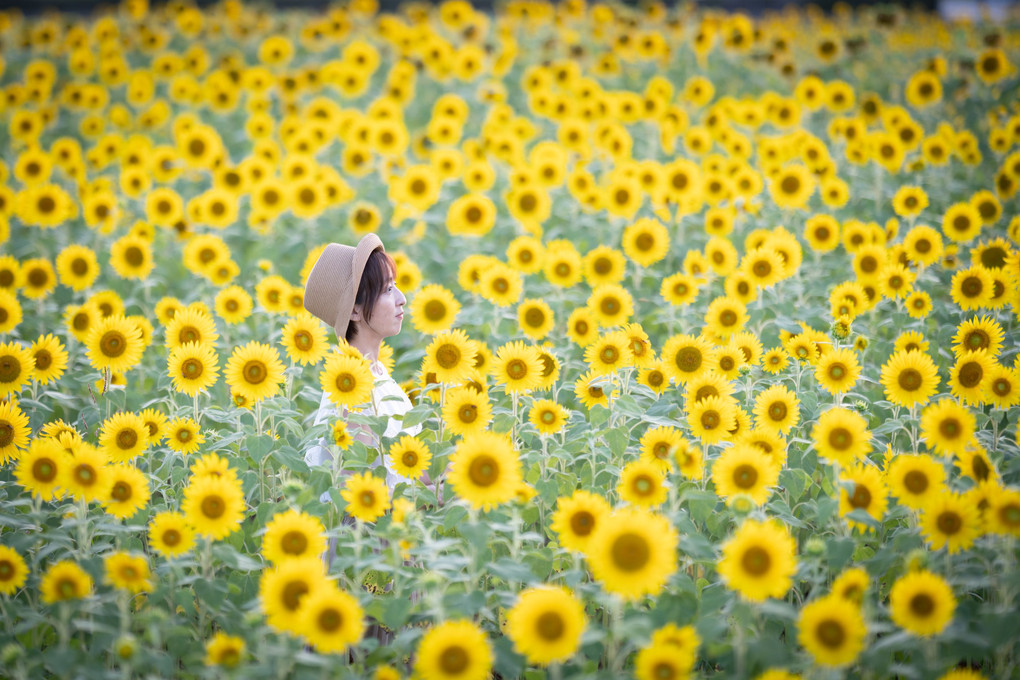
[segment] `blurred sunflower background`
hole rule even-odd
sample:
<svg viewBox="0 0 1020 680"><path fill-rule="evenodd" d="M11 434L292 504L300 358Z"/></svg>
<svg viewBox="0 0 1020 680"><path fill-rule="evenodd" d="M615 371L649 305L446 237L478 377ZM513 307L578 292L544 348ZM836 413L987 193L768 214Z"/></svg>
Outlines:
<svg viewBox="0 0 1020 680"><path fill-rule="evenodd" d="M1020 205L1020 14L1001 4L965 19L934 13L931 6L759 5L753 15L722 4L510 0L490 7L461 0L381 6L374 0L282 9L259 3L125 0L85 14L0 9L0 658L8 677L272 677L431 678L791 678L812 677L1013 678L1020 674L1020 446ZM365 407L374 377L366 359L303 310L304 281L327 242L351 242L375 231L394 258L411 322L379 354L414 404L396 435ZM347 418L315 423L323 393ZM310 468L304 452L319 445L338 463ZM387 487L379 459L389 459L403 480Z"/></svg>

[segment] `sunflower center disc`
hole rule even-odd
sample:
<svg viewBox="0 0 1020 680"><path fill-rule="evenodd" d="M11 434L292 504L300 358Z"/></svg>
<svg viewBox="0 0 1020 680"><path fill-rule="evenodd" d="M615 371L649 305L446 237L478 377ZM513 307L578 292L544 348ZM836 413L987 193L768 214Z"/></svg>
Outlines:
<svg viewBox="0 0 1020 680"><path fill-rule="evenodd" d="M867 508L869 507L872 496L869 490L863 484L856 484L852 495L850 498L851 505L855 508Z"/></svg>
<svg viewBox="0 0 1020 680"><path fill-rule="evenodd" d="M923 473L915 470L907 473L904 478L904 485L912 494L922 494L928 489L929 483L927 476Z"/></svg>
<svg viewBox="0 0 1020 680"><path fill-rule="evenodd" d="M983 370L980 364L976 362L969 362L960 368L959 375L959 380L962 385L967 388L973 388L980 384L983 377Z"/></svg>
<svg viewBox="0 0 1020 680"><path fill-rule="evenodd" d="M574 512L570 519L571 530L575 535L582 536L588 536L595 527L595 519L593 515L586 511Z"/></svg>
<svg viewBox="0 0 1020 680"><path fill-rule="evenodd" d="M948 535L953 535L959 532L963 526L962 519L956 512L942 512L937 519L937 525L941 533Z"/></svg>
<svg viewBox="0 0 1020 680"><path fill-rule="evenodd" d="M50 482L55 478L57 470L55 464L51 460L43 458L38 460L33 464L32 473L34 479L43 482Z"/></svg>
<svg viewBox="0 0 1020 680"><path fill-rule="evenodd" d="M651 557L651 549L644 536L634 533L623 533L613 543L611 550L613 562L619 569L628 572L638 571L647 565Z"/></svg>
<svg viewBox="0 0 1020 680"><path fill-rule="evenodd" d="M163 535L162 542L168 546L172 547L178 545L181 540L181 535L176 529L168 529Z"/></svg>
<svg viewBox="0 0 1020 680"><path fill-rule="evenodd" d="M297 610L300 604L301 599L309 590L307 584L300 580L296 580L288 583L284 588L282 592L281 598L284 605L289 611L293 612Z"/></svg>
<svg viewBox="0 0 1020 680"><path fill-rule="evenodd" d="M123 482L117 482L113 487L111 491L111 497L120 502L124 502L130 499L132 495L130 485Z"/></svg>
<svg viewBox="0 0 1020 680"><path fill-rule="evenodd" d="M935 611L935 603L931 596L925 593L919 593L910 599L910 608L911 612L920 617L928 617Z"/></svg>
<svg viewBox="0 0 1020 680"><path fill-rule="evenodd" d="M436 351L436 361L443 369L451 369L455 367L459 364L461 358L461 354L457 348L451 345L444 345Z"/></svg>
<svg viewBox="0 0 1020 680"><path fill-rule="evenodd" d="M99 345L101 351L104 356L111 358L116 358L121 356L127 349L127 342L125 337L118 331L109 331L102 336Z"/></svg>
<svg viewBox="0 0 1020 680"><path fill-rule="evenodd" d="M213 519L218 519L225 513L225 502L220 498L213 495L202 500L201 507L201 511L206 518Z"/></svg>
<svg viewBox="0 0 1020 680"><path fill-rule="evenodd" d="M322 611L317 618L317 623L319 630L328 633L334 632L342 626L343 622L343 618L338 610L330 608Z"/></svg>
<svg viewBox="0 0 1020 680"><path fill-rule="evenodd" d="M307 538L301 531L290 531L285 534L281 542L282 547L284 552L291 555L301 555L307 550L308 544Z"/></svg>
<svg viewBox="0 0 1020 680"><path fill-rule="evenodd" d="M899 374L898 383L901 388L907 391L914 391L920 388L922 381L922 377L919 371L912 369L906 369Z"/></svg>
<svg viewBox="0 0 1020 680"><path fill-rule="evenodd" d="M541 638L547 641L554 641L558 640L563 636L566 626L561 616L555 612L548 611L541 614L535 624L535 630Z"/></svg>
<svg viewBox="0 0 1020 680"><path fill-rule="evenodd" d="M741 560L741 565L745 571L754 576L761 576L769 571L771 564L771 558L767 550L759 546L753 546L746 551Z"/></svg>
<svg viewBox="0 0 1020 680"><path fill-rule="evenodd" d="M441 655L439 661L440 668L445 672L451 674L460 674L469 666L470 658L466 650L462 647L456 645L452 645L444 650Z"/></svg>
<svg viewBox="0 0 1020 680"><path fill-rule="evenodd" d="M693 372L699 369L703 359L701 351L694 347L685 347L678 351L675 358L675 362L678 368L685 372Z"/></svg>
<svg viewBox="0 0 1020 680"><path fill-rule="evenodd" d="M243 371L244 379L250 384L259 384L265 380L268 372L265 365L260 361L250 361L245 364Z"/></svg>
<svg viewBox="0 0 1020 680"><path fill-rule="evenodd" d="M838 621L832 620L825 620L817 627L817 636L820 642L825 646L831 649L836 649L843 645L846 638L846 632L843 627Z"/></svg>
<svg viewBox="0 0 1020 680"><path fill-rule="evenodd" d="M494 458L488 455L482 455L475 458L471 463L469 469L469 476L474 484L485 487L490 486L498 480L500 472L499 464Z"/></svg>
<svg viewBox="0 0 1020 680"><path fill-rule="evenodd" d="M752 465L741 465L734 471L733 478L736 485L742 489L748 489L753 488L757 481L758 477L758 471Z"/></svg>

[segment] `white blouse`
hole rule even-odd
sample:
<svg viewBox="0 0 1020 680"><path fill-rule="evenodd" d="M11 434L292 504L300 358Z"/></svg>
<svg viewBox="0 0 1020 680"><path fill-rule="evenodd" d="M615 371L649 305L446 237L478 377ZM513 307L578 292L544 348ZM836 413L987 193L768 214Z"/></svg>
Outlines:
<svg viewBox="0 0 1020 680"><path fill-rule="evenodd" d="M405 429L400 419L392 417L405 415L412 407L409 398L380 362L374 361L369 365L375 379L370 403L364 411L370 415L384 415L389 416L386 429L383 436L388 439L404 434L415 436L423 429L420 423ZM315 418L314 425L333 422L343 416L340 408L330 400L329 394L324 392ZM327 447L328 439L323 439L306 451L305 460L310 467L332 464L333 458ZM383 450L382 457L386 470L386 482L391 494L398 482L412 483L411 479L401 476L395 472L387 452ZM329 492L323 494L320 500L329 501ZM381 461L377 458L372 467L377 467Z"/></svg>

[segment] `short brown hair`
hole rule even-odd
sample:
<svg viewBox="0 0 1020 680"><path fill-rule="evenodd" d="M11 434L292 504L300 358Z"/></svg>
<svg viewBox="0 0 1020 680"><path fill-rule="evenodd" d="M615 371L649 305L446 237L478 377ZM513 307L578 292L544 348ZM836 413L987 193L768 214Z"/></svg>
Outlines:
<svg viewBox="0 0 1020 680"><path fill-rule="evenodd" d="M370 254L365 266L355 299L355 306L361 309L361 318L367 322L371 320L372 312L376 302L383 293L390 278L395 278L396 272L396 267L394 259L382 250L377 249ZM345 339L349 343L357 336L357 325L351 322L346 329Z"/></svg>

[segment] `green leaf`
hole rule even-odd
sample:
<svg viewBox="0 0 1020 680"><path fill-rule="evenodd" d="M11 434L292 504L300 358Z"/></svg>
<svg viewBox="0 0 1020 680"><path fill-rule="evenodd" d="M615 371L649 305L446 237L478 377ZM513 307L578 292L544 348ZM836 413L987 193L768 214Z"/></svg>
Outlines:
<svg viewBox="0 0 1020 680"><path fill-rule="evenodd" d="M448 531L456 527L467 518L468 512L466 508L461 505L451 505L446 511L446 515L443 519L442 527Z"/></svg>
<svg viewBox="0 0 1020 680"><path fill-rule="evenodd" d="M625 452L629 441L628 431L623 427L618 427L608 430L605 434L605 440L614 456L618 458Z"/></svg>
<svg viewBox="0 0 1020 680"><path fill-rule="evenodd" d="M489 566L489 571L505 581L510 582L530 583L535 580L535 576L529 566L516 561L508 557L504 557Z"/></svg>
<svg viewBox="0 0 1020 680"><path fill-rule="evenodd" d="M275 441L271 436L265 435L256 435L246 438L246 444L248 453L252 459L257 463L265 459L273 449L275 445Z"/></svg>
<svg viewBox="0 0 1020 680"><path fill-rule="evenodd" d="M226 598L228 593L225 582L219 579L209 580L200 579L193 583L195 594L204 607L208 610L213 611L218 610Z"/></svg>
<svg viewBox="0 0 1020 680"><path fill-rule="evenodd" d="M407 623L413 604L410 598L397 597L387 600L382 615L382 621L384 625L392 630L396 630Z"/></svg>

